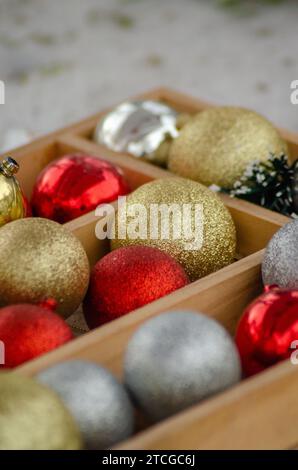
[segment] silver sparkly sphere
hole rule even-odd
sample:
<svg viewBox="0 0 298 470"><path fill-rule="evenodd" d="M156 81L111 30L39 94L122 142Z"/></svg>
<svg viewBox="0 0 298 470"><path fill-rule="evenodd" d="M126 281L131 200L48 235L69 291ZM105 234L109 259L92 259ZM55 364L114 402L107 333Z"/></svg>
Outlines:
<svg viewBox="0 0 298 470"><path fill-rule="evenodd" d="M294 167L294 176L292 188L293 201L294 209L295 212L298 216L298 159Z"/></svg>
<svg viewBox="0 0 298 470"><path fill-rule="evenodd" d="M187 311L177 311L162 314L148 321L134 334L127 347L124 366L125 384L138 405L146 414L149 418L155 421L165 418L211 395L226 389L240 380L241 376L241 369L239 355L233 341L227 332L220 324L204 315Z"/></svg>
<svg viewBox="0 0 298 470"><path fill-rule="evenodd" d="M107 370L100 366L86 361L74 360L53 366L37 375L39 381L56 391L76 420L81 431L86 448L96 450L108 448L120 441L127 438L132 434L134 426L134 411L132 405L124 388Z"/></svg>
<svg viewBox="0 0 298 470"><path fill-rule="evenodd" d="M276 233L270 241L266 249L262 265L262 274L264 285L276 284L280 287L298 290L298 219L295 219L284 226Z"/></svg>

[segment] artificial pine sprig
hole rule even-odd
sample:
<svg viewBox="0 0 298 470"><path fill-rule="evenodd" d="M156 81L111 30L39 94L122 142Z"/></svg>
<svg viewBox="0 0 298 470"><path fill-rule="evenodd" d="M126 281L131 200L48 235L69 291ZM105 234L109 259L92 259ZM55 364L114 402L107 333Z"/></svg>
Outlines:
<svg viewBox="0 0 298 470"><path fill-rule="evenodd" d="M229 193L233 197L241 198L260 205L269 209L283 214L289 216L297 217L298 215L295 211L293 196L294 177L295 173L294 168L297 163L290 165L287 156L284 154L278 157L274 155L270 155L267 162L262 162L256 161L249 165L240 180L235 183L232 190L227 190L223 189L223 192Z"/></svg>

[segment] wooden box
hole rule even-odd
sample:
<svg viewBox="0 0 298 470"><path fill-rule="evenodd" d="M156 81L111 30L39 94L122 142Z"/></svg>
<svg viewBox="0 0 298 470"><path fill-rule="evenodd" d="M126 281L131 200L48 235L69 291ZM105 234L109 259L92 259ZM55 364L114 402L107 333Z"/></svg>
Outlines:
<svg viewBox="0 0 298 470"><path fill-rule="evenodd" d="M111 370L115 375L121 378L123 353L131 334L146 320L162 312L182 307L202 312L217 319L233 334L238 320L244 308L261 290L260 266L264 248L274 233L289 220L283 216L243 201L221 195L222 199L230 211L236 225L238 238L237 259L234 263L169 295L104 326L83 335L64 346L18 368L19 373L32 375L54 363L74 358L88 359L97 362ZM204 401L153 427L142 421L136 434L129 440L118 445L117 449L227 449L292 448L298 445L298 407L296 400L298 389L298 370L290 362L286 361L254 377L243 381L232 389ZM97 121L105 111L75 125L67 127L10 153L21 165L19 179L26 195L30 197L35 178L43 167L52 160L68 152L87 152L104 158L120 166L133 189L151 180L171 176L169 172L125 154L115 153L93 142L91 138ZM92 265L108 251L108 244L95 238L96 217L91 213L65 224L82 241ZM211 105L162 87L137 97L162 100L181 111L195 113ZM298 155L298 136L281 130L288 143L293 156Z"/></svg>

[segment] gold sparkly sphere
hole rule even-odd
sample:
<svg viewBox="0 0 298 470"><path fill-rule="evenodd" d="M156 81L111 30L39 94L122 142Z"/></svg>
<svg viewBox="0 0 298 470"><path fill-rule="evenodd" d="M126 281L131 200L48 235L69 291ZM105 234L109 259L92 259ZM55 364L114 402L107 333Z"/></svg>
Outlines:
<svg viewBox="0 0 298 470"><path fill-rule="evenodd" d="M37 303L47 298L54 298L58 304L57 310L62 316L67 317L73 313L82 301L87 290L89 279L89 264L87 256L79 240L63 226L48 219L36 218L24 218L12 222L0 228L0 306L19 303Z"/></svg>
<svg viewBox="0 0 298 470"><path fill-rule="evenodd" d="M169 153L168 166L173 173L192 179L208 186L214 184L228 189L232 188L234 183L241 177L249 164L255 160L265 162L272 153L278 156L288 151L287 145L278 132L268 120L253 111L235 107L215 107L203 111L196 115L183 127L178 138L174 140Z"/></svg>
<svg viewBox="0 0 298 470"><path fill-rule="evenodd" d="M17 179L13 176L18 170L18 164L11 158L7 156L0 165L0 227L7 223L26 216L26 211L23 196Z"/></svg>
<svg viewBox="0 0 298 470"><path fill-rule="evenodd" d="M49 389L31 379L16 374L12 372L0 372L0 450L78 450L82 448L81 437L76 424L74 420L56 394Z"/></svg>
<svg viewBox="0 0 298 470"><path fill-rule="evenodd" d="M191 280L195 280L213 272L231 263L235 255L236 243L236 235L234 223L229 212L216 194L206 187L196 182L181 178L173 177L150 182L140 187L127 197L126 205L120 206L115 218L115 238L111 243L112 249L130 245L140 244L158 248L174 257L184 268ZM167 218L167 211L170 207L173 211L174 216ZM140 215L135 218L134 210ZM168 219L168 233L165 228ZM138 229L134 230L134 225L138 225ZM126 226L126 235L122 229ZM161 211L156 213L157 206ZM136 238L138 230L140 237ZM180 229L180 233L176 230Z"/></svg>

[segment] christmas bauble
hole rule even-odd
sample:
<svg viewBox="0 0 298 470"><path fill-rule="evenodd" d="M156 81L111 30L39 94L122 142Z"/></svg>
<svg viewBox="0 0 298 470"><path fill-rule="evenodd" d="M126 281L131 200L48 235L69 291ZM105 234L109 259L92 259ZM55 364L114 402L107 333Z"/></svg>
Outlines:
<svg viewBox="0 0 298 470"><path fill-rule="evenodd" d="M130 246L113 251L100 260L92 269L89 288L83 304L85 317L89 327L94 328L102 324L117 318L172 292L177 289L186 285L189 281L184 269L169 255L155 248L143 246Z"/></svg>
<svg viewBox="0 0 298 470"><path fill-rule="evenodd" d="M115 239L111 243L112 249L130 245L140 244L159 248L174 257L183 267L191 280L195 280L213 272L231 263L235 255L236 241L235 227L231 215L215 193L196 182L176 177L153 181L140 187L127 197L127 203L120 207L115 219L116 225Z"/></svg>
<svg viewBox="0 0 298 470"><path fill-rule="evenodd" d="M87 289L89 280L89 264L87 256L79 240L63 226L50 220L38 218L25 218L9 223L0 229L0 251L2 255L0 259L0 306L19 303L29 303L34 304L50 297L57 301L57 312L66 317L73 313L82 301Z"/></svg>
<svg viewBox="0 0 298 470"><path fill-rule="evenodd" d="M125 102L115 108L107 114L99 121L94 134L95 141L106 146L112 150L119 152L127 152L137 157L143 157L153 163L164 165L166 163L167 155L167 150L163 151L164 143L171 140L178 135L177 125L178 113L172 108L161 102L149 100L141 101Z"/></svg>
<svg viewBox="0 0 298 470"><path fill-rule="evenodd" d="M79 450L82 446L81 437L77 426L72 417L59 398L54 392L33 380L16 374L11 372L0 372L0 450Z"/></svg>
<svg viewBox="0 0 298 470"><path fill-rule="evenodd" d="M293 200L294 210L297 215L298 215L298 160L297 160L294 166L294 174L292 190Z"/></svg>
<svg viewBox="0 0 298 470"><path fill-rule="evenodd" d="M38 177L33 190L32 201L32 206L34 214L41 217L45 217L61 223L67 222L95 209L98 205L116 200L118 196L127 194L130 190L120 170L113 165L106 161L89 155L79 154L70 154L56 160L48 165L41 173Z"/></svg>
<svg viewBox="0 0 298 470"><path fill-rule="evenodd" d="M175 413L231 386L239 381L241 377L240 361L236 346L226 331L220 324L204 315L187 311L166 312L148 321L138 329L128 344L125 356L124 367L125 384L132 395L137 405L153 420L159 420L167 417Z"/></svg>
<svg viewBox="0 0 298 470"><path fill-rule="evenodd" d="M23 195L18 182L14 175L19 169L17 162L10 157L6 157L0 165L0 227L9 222L26 216L26 207Z"/></svg>
<svg viewBox="0 0 298 470"><path fill-rule="evenodd" d="M236 341L241 358L244 374L249 376L259 372L291 356L297 346L294 342L298 339L298 290L293 290L281 289L269 286L261 296L260 296L248 306L240 320L237 330L236 337Z"/></svg>
<svg viewBox="0 0 298 470"><path fill-rule="evenodd" d="M37 379L54 390L58 394L74 417L81 431L85 447L89 449L102 449L109 448L118 442L127 438L132 434L134 426L134 411L127 393L122 385L105 369L96 364L84 361L77 360L58 364L38 374Z"/></svg>
<svg viewBox="0 0 298 470"><path fill-rule="evenodd" d="M266 161L271 153L277 155L288 152L287 145L280 136L275 128L263 117L252 111L234 107L214 107L203 111L198 114L184 126L178 138L174 140L170 150L168 165L170 170L178 175L198 181L208 186L214 184L227 189L231 189L236 181L241 177L249 164L256 160L261 161Z"/></svg>
<svg viewBox="0 0 298 470"><path fill-rule="evenodd" d="M52 350L72 339L73 335L70 328L61 317L48 308L41 306L26 304L18 304L5 307L0 309L0 340L5 346L4 352L5 354L3 367L12 368Z"/></svg>
<svg viewBox="0 0 298 470"><path fill-rule="evenodd" d="M281 287L298 290L298 219L295 219L284 226L272 237L266 249L262 264L262 275L264 284L275 284Z"/></svg>

